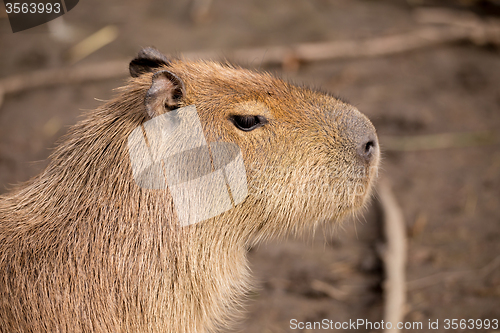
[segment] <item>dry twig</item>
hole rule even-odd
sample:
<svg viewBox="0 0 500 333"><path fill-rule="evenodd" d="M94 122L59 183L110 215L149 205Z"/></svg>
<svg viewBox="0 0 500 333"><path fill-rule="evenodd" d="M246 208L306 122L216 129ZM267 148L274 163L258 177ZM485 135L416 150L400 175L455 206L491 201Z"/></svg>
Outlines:
<svg viewBox="0 0 500 333"><path fill-rule="evenodd" d="M5 94L13 94L36 88L47 87L61 84L78 83L108 79L127 75L128 65L128 61L108 61L108 62L70 67L66 68L41 70L0 79L0 90Z"/></svg>
<svg viewBox="0 0 500 333"><path fill-rule="evenodd" d="M313 280L311 284L312 289L324 293L333 299L340 301L343 301L347 299L348 294L344 291L333 286L332 285L322 281L318 280Z"/></svg>
<svg viewBox="0 0 500 333"><path fill-rule="evenodd" d="M480 269L474 270L470 270L450 272L443 272L432 275L414 280L407 283L408 290L412 290L424 288L444 282L447 282L453 280L465 280L480 279L484 278L495 270L500 267L500 254L488 264Z"/></svg>
<svg viewBox="0 0 500 333"><path fill-rule="evenodd" d="M450 10L442 8L423 8L414 10L414 16L416 21L422 24L430 24L447 25L445 26L460 28L469 33L467 39L476 44L483 45L487 43L496 44L500 44L500 22L498 19L492 18L483 19L471 12Z"/></svg>
<svg viewBox="0 0 500 333"><path fill-rule="evenodd" d="M380 137L381 147L386 151L412 151L431 150L453 148L471 147L476 146L500 144L500 132L488 131L479 131L477 132L451 133L432 134L430 135L404 136L384 136Z"/></svg>
<svg viewBox="0 0 500 333"><path fill-rule="evenodd" d="M407 246L405 225L404 223L403 214L389 185L386 181L380 181L378 189L378 194L380 203L383 210L384 218L384 231L386 239L386 248L383 254L383 259L385 268L386 278L384 285L385 302L384 307L384 322L392 322L392 329L386 329L387 332L399 332L395 325L403 320L405 313L406 291L405 277L406 261L406 250Z"/></svg>
<svg viewBox="0 0 500 333"><path fill-rule="evenodd" d="M113 25L108 25L103 28L89 36L72 47L68 52L69 61L73 64L79 61L112 42L118 37L119 31L117 27Z"/></svg>

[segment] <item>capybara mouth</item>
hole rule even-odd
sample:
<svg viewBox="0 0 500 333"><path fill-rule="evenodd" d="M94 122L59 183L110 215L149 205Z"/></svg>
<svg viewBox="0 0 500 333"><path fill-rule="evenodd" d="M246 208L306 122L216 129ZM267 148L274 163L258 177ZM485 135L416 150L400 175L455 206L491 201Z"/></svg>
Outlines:
<svg viewBox="0 0 500 333"><path fill-rule="evenodd" d="M353 190L354 199L353 202L353 207L355 210L361 208L365 206L369 200L373 192L373 188L375 183L378 176L378 156L374 165L367 168L366 180L363 182L357 185L357 189Z"/></svg>

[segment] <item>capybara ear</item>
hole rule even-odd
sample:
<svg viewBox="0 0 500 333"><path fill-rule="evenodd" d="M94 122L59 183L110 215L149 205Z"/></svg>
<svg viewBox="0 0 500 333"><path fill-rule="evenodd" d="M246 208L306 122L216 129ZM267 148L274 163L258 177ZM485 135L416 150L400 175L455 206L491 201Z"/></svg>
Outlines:
<svg viewBox="0 0 500 333"><path fill-rule="evenodd" d="M185 94L185 86L181 79L176 75L167 70L163 70L153 74L151 88L147 91L145 99L145 104L148 115L153 118L162 114L165 112L179 107L179 105Z"/></svg>
<svg viewBox="0 0 500 333"><path fill-rule="evenodd" d="M149 72L154 72L158 68L169 64L169 60L160 52L156 48L148 47L141 50L136 58L131 61L129 65L129 70L132 77L137 77L144 73Z"/></svg>

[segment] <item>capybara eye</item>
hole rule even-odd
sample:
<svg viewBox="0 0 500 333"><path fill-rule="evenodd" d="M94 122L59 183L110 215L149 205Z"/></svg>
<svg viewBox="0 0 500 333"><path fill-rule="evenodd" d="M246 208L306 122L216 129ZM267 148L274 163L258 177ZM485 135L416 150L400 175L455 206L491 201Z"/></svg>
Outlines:
<svg viewBox="0 0 500 333"><path fill-rule="evenodd" d="M250 131L262 126L267 123L267 119L265 117L258 115L233 115L229 118L237 128L243 131Z"/></svg>

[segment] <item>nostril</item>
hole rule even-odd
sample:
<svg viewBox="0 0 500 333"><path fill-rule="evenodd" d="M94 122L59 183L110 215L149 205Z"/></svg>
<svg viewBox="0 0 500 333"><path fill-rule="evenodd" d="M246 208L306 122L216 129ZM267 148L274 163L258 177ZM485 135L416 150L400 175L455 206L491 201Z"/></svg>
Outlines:
<svg viewBox="0 0 500 333"><path fill-rule="evenodd" d="M371 163L373 159L376 154L377 144L377 140L373 138L373 136L370 138L366 138L369 140L365 141L363 140L361 144L358 147L358 153L363 160L368 163Z"/></svg>
<svg viewBox="0 0 500 333"><path fill-rule="evenodd" d="M369 141L365 144L365 148L364 150L365 154L371 154L371 153L375 147L375 142L371 140Z"/></svg>

